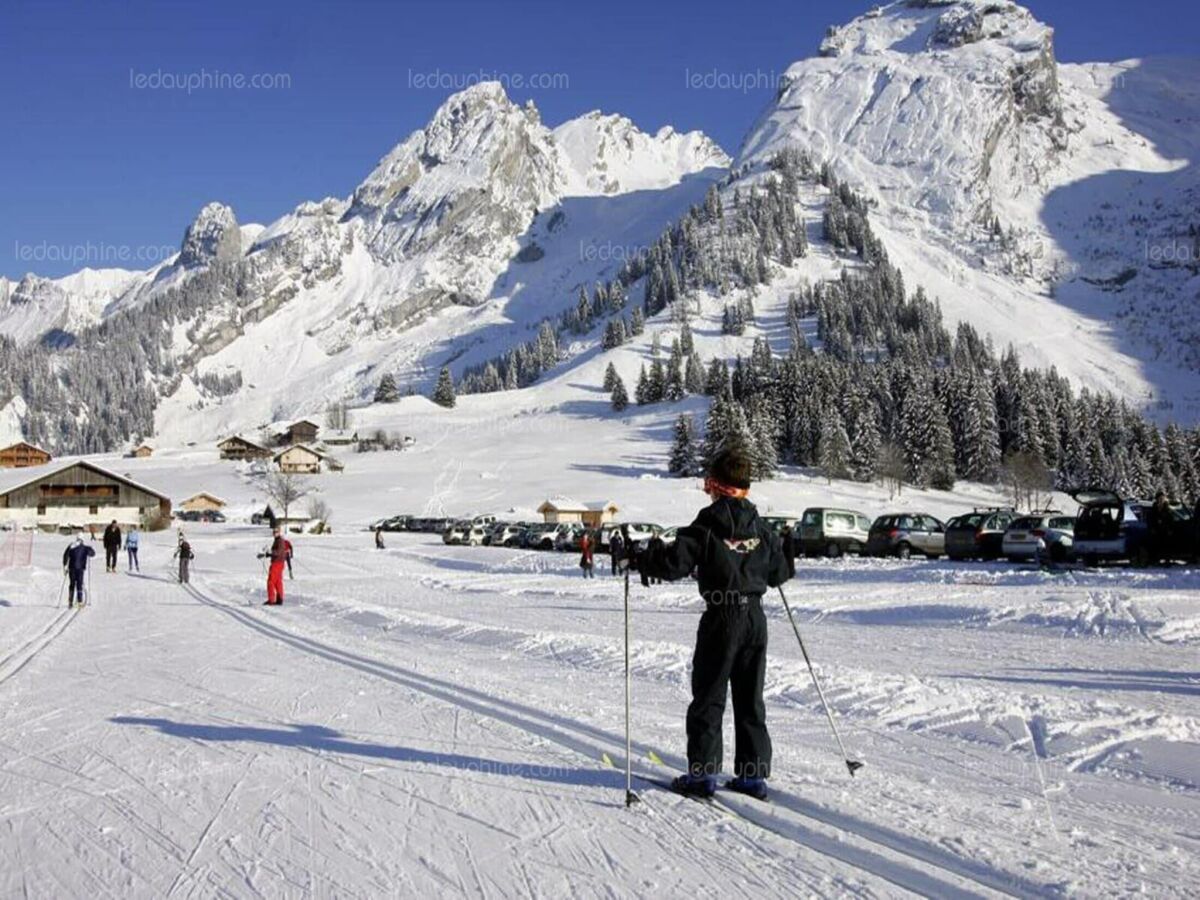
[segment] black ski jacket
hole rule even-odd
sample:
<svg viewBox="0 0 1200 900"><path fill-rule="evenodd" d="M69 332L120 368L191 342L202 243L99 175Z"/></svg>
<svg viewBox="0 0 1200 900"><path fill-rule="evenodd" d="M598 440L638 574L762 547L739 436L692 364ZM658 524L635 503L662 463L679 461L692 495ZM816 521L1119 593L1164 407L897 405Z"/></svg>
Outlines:
<svg viewBox="0 0 1200 900"><path fill-rule="evenodd" d="M103 537L103 545L108 549L119 549L122 541L122 536L120 528L118 526L110 524L105 530Z"/></svg>
<svg viewBox="0 0 1200 900"><path fill-rule="evenodd" d="M755 506L747 500L723 497L701 511L691 525L679 530L675 542L670 545L654 540L640 556L637 566L644 576L673 581L695 573L701 595L711 605L743 602L749 598L760 598L769 588L779 586L794 575L793 564L784 554L779 537L759 517Z"/></svg>
<svg viewBox="0 0 1200 900"><path fill-rule="evenodd" d="M75 572L79 573L86 570L88 559L95 556L95 550L91 547L81 543L76 543L67 547L63 555L63 566Z"/></svg>

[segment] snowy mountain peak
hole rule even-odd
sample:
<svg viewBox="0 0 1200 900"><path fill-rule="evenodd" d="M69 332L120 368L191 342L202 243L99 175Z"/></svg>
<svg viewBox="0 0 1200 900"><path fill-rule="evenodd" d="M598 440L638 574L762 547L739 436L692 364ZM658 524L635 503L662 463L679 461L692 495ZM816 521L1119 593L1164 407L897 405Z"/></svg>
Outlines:
<svg viewBox="0 0 1200 900"><path fill-rule="evenodd" d="M724 151L703 133L696 131L681 134L666 125L653 135L646 134L626 117L595 110L554 128L553 137L562 154L566 180L566 194L574 196L617 194L629 191L660 188L677 182L686 176L712 167L727 168L730 161Z"/></svg>
<svg viewBox="0 0 1200 900"><path fill-rule="evenodd" d="M202 209L185 233L179 258L179 264L186 268L202 265L215 261L226 262L237 260L242 252L242 238L234 212L229 206L212 201Z"/></svg>

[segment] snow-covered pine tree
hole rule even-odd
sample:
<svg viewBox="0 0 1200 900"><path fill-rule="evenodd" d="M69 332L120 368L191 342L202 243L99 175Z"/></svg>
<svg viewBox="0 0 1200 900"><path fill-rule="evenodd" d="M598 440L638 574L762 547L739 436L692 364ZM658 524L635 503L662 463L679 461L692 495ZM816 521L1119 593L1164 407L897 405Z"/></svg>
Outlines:
<svg viewBox="0 0 1200 900"><path fill-rule="evenodd" d="M454 381L449 368L444 366L440 370L438 378L431 396L433 402L445 408L453 408L456 404L456 397Z"/></svg>
<svg viewBox="0 0 1200 900"><path fill-rule="evenodd" d="M708 367L705 378L704 394L711 397L716 397L730 389L730 377L727 363L721 357L714 357Z"/></svg>
<svg viewBox="0 0 1200 900"><path fill-rule="evenodd" d="M393 403L400 401L400 393L395 382L394 376L390 373L384 373L380 380L374 395L374 402L381 403Z"/></svg>
<svg viewBox="0 0 1200 900"><path fill-rule="evenodd" d="M654 357L651 362L647 382L647 395L649 404L660 402L665 398L666 390L666 373L662 358Z"/></svg>
<svg viewBox="0 0 1200 900"><path fill-rule="evenodd" d="M649 379L644 363L641 367L635 387L635 398L637 405L641 406L651 403L651 391Z"/></svg>
<svg viewBox="0 0 1200 900"><path fill-rule="evenodd" d="M826 415L822 423L817 451L818 465L828 481L848 478L852 473L852 450L850 440L841 415L837 408L833 407Z"/></svg>
<svg viewBox="0 0 1200 900"><path fill-rule="evenodd" d="M686 318L684 319L680 327L679 344L683 353L688 356L693 353L695 349L694 344L694 339L690 325Z"/></svg>
<svg viewBox="0 0 1200 900"><path fill-rule="evenodd" d="M626 410L629 404L629 397L624 383L618 374L611 390L611 407L616 412L622 412Z"/></svg>
<svg viewBox="0 0 1200 900"><path fill-rule="evenodd" d="M674 439L668 463L668 472L678 477L688 477L698 473L697 451L694 422L690 414L681 414L676 421L674 429Z"/></svg>
<svg viewBox="0 0 1200 900"><path fill-rule="evenodd" d="M664 393L664 399L670 402L677 402L683 399L686 394L684 379L682 356L677 353L673 352L667 365Z"/></svg>
<svg viewBox="0 0 1200 900"><path fill-rule="evenodd" d="M616 383L619 379L619 375L613 363L609 362L606 368L604 377L603 386L604 390L608 392L612 391Z"/></svg>
<svg viewBox="0 0 1200 900"><path fill-rule="evenodd" d="M644 316L640 307L635 306L630 313L629 332L633 336L639 336L643 334L644 330Z"/></svg>
<svg viewBox="0 0 1200 900"><path fill-rule="evenodd" d="M687 357L684 376L684 385L687 393L695 395L703 394L705 390L705 375L702 362L698 353L694 349Z"/></svg>

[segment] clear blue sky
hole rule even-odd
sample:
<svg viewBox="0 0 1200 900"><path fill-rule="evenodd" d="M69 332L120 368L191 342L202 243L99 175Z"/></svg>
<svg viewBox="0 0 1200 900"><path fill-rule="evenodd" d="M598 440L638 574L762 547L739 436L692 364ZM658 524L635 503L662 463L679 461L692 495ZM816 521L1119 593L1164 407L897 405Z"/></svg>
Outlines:
<svg viewBox="0 0 1200 900"><path fill-rule="evenodd" d="M595 108L623 113L643 128L703 129L732 153L773 92L767 83L793 60L813 54L827 23L846 21L874 4L855 0L751 0L743 3L659 0L517 2L496 0L224 2L104 2L100 0L4 0L0 5L0 275L62 274L81 265L59 259L71 252L89 254L144 253L176 243L199 208L210 199L228 202L243 222L268 222L305 199L347 195L389 148L424 123L449 91L413 86L431 74L457 79L484 71L510 79L543 74L559 78L555 88L510 90L518 100L533 99L550 125ZM1167 54L1198 54L1200 6L1195 0L1032 0L1035 13L1056 26L1059 58L1068 62ZM283 74L291 86L273 90L210 88L193 91L137 88L138 79L219 73ZM745 91L688 89L685 72L762 73L762 86Z"/></svg>

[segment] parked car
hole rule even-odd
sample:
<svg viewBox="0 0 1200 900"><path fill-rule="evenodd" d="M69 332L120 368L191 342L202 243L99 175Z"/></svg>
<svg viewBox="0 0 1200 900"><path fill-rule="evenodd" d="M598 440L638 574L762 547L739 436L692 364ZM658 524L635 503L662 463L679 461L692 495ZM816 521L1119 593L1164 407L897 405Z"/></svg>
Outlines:
<svg viewBox="0 0 1200 900"><path fill-rule="evenodd" d="M954 517L945 524L945 549L948 556L955 560L975 559L994 560L1002 555L1002 543L1006 529L1017 517L1016 511L1010 508L976 509L972 512Z"/></svg>
<svg viewBox="0 0 1200 900"><path fill-rule="evenodd" d="M1193 559L1196 553L1195 527L1186 511L1176 507L1171 507L1171 519L1166 528L1164 546L1153 547L1149 525L1150 501L1124 499L1112 491L1100 489L1073 492L1072 496L1081 507L1076 522L1073 540L1074 556L1092 566L1101 561L1128 561L1136 565L1147 565L1159 558L1174 559Z"/></svg>
<svg viewBox="0 0 1200 900"><path fill-rule="evenodd" d="M1050 559L1057 562L1066 560L1072 555L1075 518L1052 510L1048 510L1017 518L1009 525L1002 539L1002 553L1008 560L1015 561L1037 558L1041 552L1047 553Z"/></svg>
<svg viewBox="0 0 1200 900"><path fill-rule="evenodd" d="M494 515L476 515L469 520L472 525L488 527L497 524L497 517Z"/></svg>
<svg viewBox="0 0 1200 900"><path fill-rule="evenodd" d="M908 559L915 553L920 553L931 559L938 559L945 551L945 526L939 519L927 514L914 512L886 514L877 518L870 528L866 551L873 556L895 556L902 559Z"/></svg>
<svg viewBox="0 0 1200 900"><path fill-rule="evenodd" d="M527 526L517 523L508 523L498 522L493 525L490 532L489 546L495 546L514 547L521 546L522 538Z"/></svg>
<svg viewBox="0 0 1200 900"><path fill-rule="evenodd" d="M867 548L871 526L871 520L862 513L854 510L830 508L810 508L805 510L800 520L797 538L797 551L806 556L822 555L835 559L845 553L864 554Z"/></svg>
<svg viewBox="0 0 1200 900"><path fill-rule="evenodd" d="M443 543L449 545L453 545L466 543L467 537L469 532L472 527L468 520L459 520L449 524L443 532L442 537Z"/></svg>
<svg viewBox="0 0 1200 900"><path fill-rule="evenodd" d="M560 551L570 551L580 549L582 536L588 529L581 523L559 523L553 534L554 549Z"/></svg>
<svg viewBox="0 0 1200 900"><path fill-rule="evenodd" d="M791 527L794 531L803 518L801 517L789 515L770 515L759 517L777 534L782 534L785 528Z"/></svg>
<svg viewBox="0 0 1200 900"><path fill-rule="evenodd" d="M636 544L660 535L663 530L661 526L653 523L637 522L630 523L608 523L601 526L597 543L596 549L607 553L611 534L615 531L627 529L630 541Z"/></svg>
<svg viewBox="0 0 1200 900"><path fill-rule="evenodd" d="M552 523L543 523L532 526L526 533L524 546L530 549L547 550L553 550L557 525Z"/></svg>
<svg viewBox="0 0 1200 900"><path fill-rule="evenodd" d="M217 510L205 510L200 512L199 517L199 521L214 524L221 524L227 521L225 515L221 512Z"/></svg>

